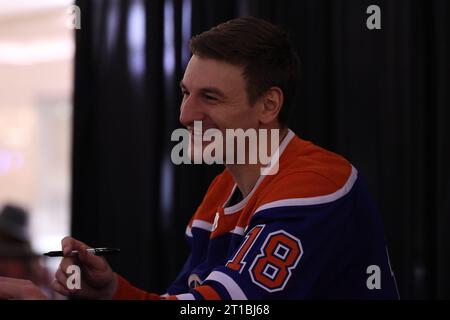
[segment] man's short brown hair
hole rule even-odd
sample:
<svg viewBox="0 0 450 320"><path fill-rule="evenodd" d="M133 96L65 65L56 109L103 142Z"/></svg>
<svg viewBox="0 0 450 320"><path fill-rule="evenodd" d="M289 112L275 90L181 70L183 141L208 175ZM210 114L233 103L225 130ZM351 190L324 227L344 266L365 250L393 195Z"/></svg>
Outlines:
<svg viewBox="0 0 450 320"><path fill-rule="evenodd" d="M279 114L278 119L282 126L287 125L288 112L294 96L298 76L299 60L290 42L286 31L264 20L251 17L244 17L231 20L221 24L207 31L193 37L190 41L190 48L193 54L200 57L215 59L244 67L243 77L246 81L247 93L251 106L271 87L276 86L283 90L284 102Z"/></svg>

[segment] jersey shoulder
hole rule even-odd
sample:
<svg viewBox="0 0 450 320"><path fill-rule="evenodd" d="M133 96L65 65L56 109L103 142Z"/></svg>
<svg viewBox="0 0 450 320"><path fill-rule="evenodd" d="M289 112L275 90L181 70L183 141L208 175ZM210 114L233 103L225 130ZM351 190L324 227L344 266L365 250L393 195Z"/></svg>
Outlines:
<svg viewBox="0 0 450 320"><path fill-rule="evenodd" d="M294 135L280 157L279 170L277 174L268 178L261 186L258 207L272 203L277 206L310 205L318 204L335 201L349 192L353 186L357 178L357 171L344 157L320 147L308 141L303 140Z"/></svg>

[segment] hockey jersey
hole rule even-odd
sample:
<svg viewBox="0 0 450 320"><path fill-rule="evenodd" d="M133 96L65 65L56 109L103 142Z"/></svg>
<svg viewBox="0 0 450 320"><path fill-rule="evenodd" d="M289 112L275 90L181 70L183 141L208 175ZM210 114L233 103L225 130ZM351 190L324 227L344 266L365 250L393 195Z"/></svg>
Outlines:
<svg viewBox="0 0 450 320"><path fill-rule="evenodd" d="M391 269L379 214L357 170L345 158L299 138L290 130L279 146L279 170L277 174L260 176L252 191L237 204L229 203L233 195L239 191L227 168L213 180L203 200L187 226L186 237L190 245L191 252L176 280L170 285L165 295L151 294L136 288L119 276L115 299L178 299L182 300L227 299L398 299L394 275Z"/></svg>

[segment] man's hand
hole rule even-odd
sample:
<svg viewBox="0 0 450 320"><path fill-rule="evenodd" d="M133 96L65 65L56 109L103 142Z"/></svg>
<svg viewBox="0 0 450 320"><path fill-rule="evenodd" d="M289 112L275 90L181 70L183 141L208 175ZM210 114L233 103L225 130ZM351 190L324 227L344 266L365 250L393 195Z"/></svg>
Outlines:
<svg viewBox="0 0 450 320"><path fill-rule="evenodd" d="M49 298L33 283L29 280L17 279L14 278L0 277L0 300L45 300Z"/></svg>
<svg viewBox="0 0 450 320"><path fill-rule="evenodd" d="M117 284L117 277L104 258L95 255L86 251L89 247L85 244L71 237L65 237L62 241L62 249L64 256L55 275L55 280L52 284L52 288L59 293L65 296L77 297L87 299L111 299L116 290ZM67 269L71 265L79 265L81 272L81 289L68 289L67 282L68 277L66 273ZM71 250L78 250L78 256L70 256Z"/></svg>

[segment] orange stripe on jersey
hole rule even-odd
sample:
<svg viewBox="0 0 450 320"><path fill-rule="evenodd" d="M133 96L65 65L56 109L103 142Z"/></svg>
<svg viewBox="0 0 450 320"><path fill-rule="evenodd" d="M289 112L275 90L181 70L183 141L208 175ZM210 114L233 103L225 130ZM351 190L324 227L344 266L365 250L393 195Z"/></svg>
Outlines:
<svg viewBox="0 0 450 320"><path fill-rule="evenodd" d="M205 285L195 288L194 290L200 293L205 300L221 300L221 297L211 286Z"/></svg>

